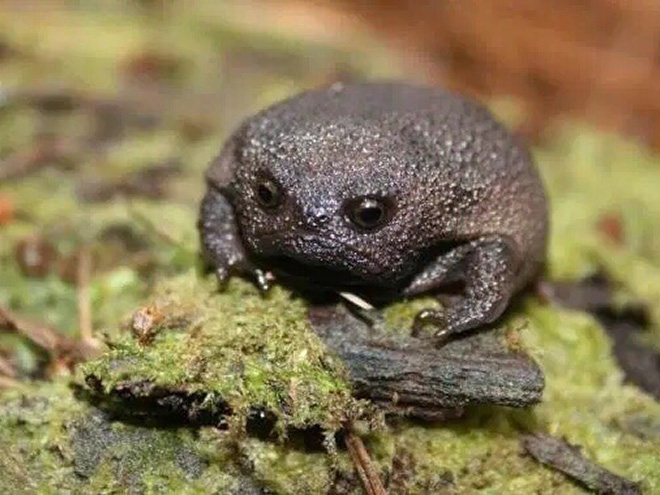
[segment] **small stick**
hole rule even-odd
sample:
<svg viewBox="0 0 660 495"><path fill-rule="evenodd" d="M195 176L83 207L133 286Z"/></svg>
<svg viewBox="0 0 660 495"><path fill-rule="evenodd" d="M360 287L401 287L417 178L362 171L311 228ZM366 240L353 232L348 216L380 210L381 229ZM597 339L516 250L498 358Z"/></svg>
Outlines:
<svg viewBox="0 0 660 495"><path fill-rule="evenodd" d="M5 375L0 375L0 389L4 389L13 388L19 386L20 382L10 377L4 376Z"/></svg>
<svg viewBox="0 0 660 495"><path fill-rule="evenodd" d="M26 153L16 154L4 159L0 163L0 182L7 180L19 178L29 174L47 163L47 158L42 150L32 150Z"/></svg>
<svg viewBox="0 0 660 495"><path fill-rule="evenodd" d="M0 306L0 326L4 327L9 330L25 335L31 341L43 349L53 353L58 349L62 336L58 335L57 332L48 326L26 320L10 312L7 308Z"/></svg>
<svg viewBox="0 0 660 495"><path fill-rule="evenodd" d="M642 491L640 484L617 475L585 457L579 447L571 444L561 438L556 438L544 433L533 433L522 436L521 442L525 451L537 461L561 473L577 482L591 491L598 493L617 495L641 495Z"/></svg>
<svg viewBox="0 0 660 495"><path fill-rule="evenodd" d="M346 292L338 292L338 295L344 299L348 304L346 306L349 311L353 313L361 320L367 323L374 328L382 326L384 322L382 316L377 312L375 307L362 298L352 293Z"/></svg>
<svg viewBox="0 0 660 495"><path fill-rule="evenodd" d="M82 340L94 348L98 346L96 339L93 336L93 328L91 302L89 291L89 282L91 270L91 255L88 247L82 247L79 252L76 276L77 286L77 295L78 315L79 329Z"/></svg>
<svg viewBox="0 0 660 495"><path fill-rule="evenodd" d="M355 467L363 487L367 495L387 495L385 489L372 462L368 452L361 439L350 428L347 428L346 440L347 448Z"/></svg>
<svg viewBox="0 0 660 495"><path fill-rule="evenodd" d="M78 147L73 141L61 140L46 140L41 142L37 142L31 150L24 152L14 154L0 161L0 183L6 181L19 179L37 171L41 168L51 164L55 161L71 156L76 153Z"/></svg>
<svg viewBox="0 0 660 495"><path fill-rule="evenodd" d="M4 357L0 354L0 375L9 378L16 378L17 374L15 369L13 365Z"/></svg>
<svg viewBox="0 0 660 495"><path fill-rule="evenodd" d="M82 341L76 341L58 333L56 330L46 325L26 319L14 314L4 307L0 305L0 329L5 329L23 335L32 342L43 349L49 352L54 360L60 357L65 356L71 357L76 362L92 357L96 354L96 349L89 345L89 343Z"/></svg>
<svg viewBox="0 0 660 495"><path fill-rule="evenodd" d="M363 310L370 311L375 310L374 306L369 303L360 297L352 293L346 292L339 292L339 295L350 303Z"/></svg>

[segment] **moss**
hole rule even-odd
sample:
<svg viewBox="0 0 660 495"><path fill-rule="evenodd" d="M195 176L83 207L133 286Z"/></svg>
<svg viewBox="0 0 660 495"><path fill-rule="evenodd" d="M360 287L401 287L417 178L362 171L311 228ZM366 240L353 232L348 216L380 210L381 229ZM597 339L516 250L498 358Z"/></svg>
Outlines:
<svg viewBox="0 0 660 495"><path fill-rule="evenodd" d="M512 330L514 347L531 351L546 373L547 387L543 403L530 411L514 411L490 406L471 409L466 419L443 425L422 425L408 422L396 423L388 430L369 434L368 445L383 473L389 472L396 452L410 451L416 465L409 485L413 494L448 484L457 493L470 493L477 489L492 493L542 490L557 493L579 491L571 482L522 455L519 443L520 432L542 429L584 447L586 455L617 473L642 482L651 493L660 486L659 438L647 438L626 426L627 418L643 418L647 422L660 421L660 405L634 387L625 385L610 351L611 344L597 322L583 313L560 310L531 300L510 315L505 325ZM121 381L147 379L172 388L184 386L185 390L213 392L228 399L238 411L255 405L273 408L286 424L300 426L326 421L336 407L351 408L344 383L336 381L342 372L324 365L318 368L298 367L299 360L283 360L280 348L290 357L307 348L307 359L314 365L319 343L279 333L278 324L294 333L302 331L299 323L304 317L304 304L278 288L266 302L246 282L233 282L227 294L214 294L213 281L200 281L192 274L172 282L153 303L174 321L186 321L187 332L164 319L153 343L143 346L128 338L104 360L87 365L84 371L103 377L108 390ZM241 447L255 469L255 476L281 493L296 487L304 493L318 492L320 486L328 486L334 472L328 456L292 451L290 446L245 439ZM416 301L413 305L398 304L385 310L394 328L409 321L414 309L429 301ZM309 402L291 403L290 378L294 375L307 383ZM210 331L213 339L192 340ZM271 358L286 369L277 369L268 364ZM310 471L316 474L304 480L300 473ZM235 364L229 374L225 363ZM223 323L211 316L217 311ZM266 326L275 332L263 333ZM258 320L267 313L266 321Z"/></svg>
<svg viewBox="0 0 660 495"><path fill-rule="evenodd" d="M328 455L323 452L309 452L293 450L289 446L276 444L253 439L247 439L242 446L243 454L254 469L255 476L276 493L325 493L331 485L335 471ZM350 473L352 466L344 464L344 468Z"/></svg>
<svg viewBox="0 0 660 495"><path fill-rule="evenodd" d="M621 373L611 355L611 344L597 322L582 313L560 310L529 300L525 306L509 317L508 326L515 328L521 343L527 351L531 351L546 374L546 389L543 402L529 411L514 411L503 408L478 406L468 410L467 418L442 425L424 425L407 422L395 423L388 432L373 434L368 446L376 456L383 472L389 470L394 457L399 452L410 452L414 461L414 471L410 483L410 493L425 493L432 487L451 486L451 493L473 493L478 490L484 493L570 493L582 491L563 477L544 468L522 454L519 442L521 432L543 430L584 447L585 455L619 474L641 482L649 494L660 490L660 436L646 433L660 422L660 404L634 387L624 384ZM628 421L639 421L640 417L647 430L628 427Z"/></svg>
<svg viewBox="0 0 660 495"><path fill-rule="evenodd" d="M279 493L290 493L293 486L298 493L323 493L337 471L349 475L351 468L345 454L335 463L322 451L308 451L254 438L244 439L239 445L232 434L209 427L195 428L173 425L139 425L117 421L93 408L76 396L65 380L53 383L35 384L1 394L0 399L0 442L3 446L3 455L0 459L0 489L5 493L45 494L50 493L170 493L203 494L262 493L262 486Z"/></svg>
<svg viewBox="0 0 660 495"><path fill-rule="evenodd" d="M660 236L657 221L660 216L660 202L655 188L660 181L660 158L641 147L620 137L596 133L592 129L567 124L555 132L544 147L536 150L536 155L549 191L552 205L552 223L549 268L550 275L559 278L578 278L602 269L620 283L622 293L643 300L651 312L656 340L660 345Z"/></svg>
<svg viewBox="0 0 660 495"><path fill-rule="evenodd" d="M95 376L109 393L121 382L147 382L166 389L215 395L227 403L236 414L246 414L250 409L261 408L269 410L281 421L280 427L308 427L319 424L335 429L344 421L362 413L363 403L352 399L342 364L326 353L322 344L308 327L305 304L281 288L275 288L265 300L248 282L234 280L226 291L218 293L213 279L199 280L194 272L162 284L149 309L152 314L161 315L149 344L143 345L127 333L112 344L113 349L100 360L86 364L82 369L82 374Z"/></svg>
<svg viewBox="0 0 660 495"><path fill-rule="evenodd" d="M204 493L243 493L241 489L253 484L228 457L233 451L208 428L198 431L183 427L145 427L113 421L76 398L67 383L61 382L35 385L4 393L0 398L0 442L3 446L3 455L0 461L0 487L4 493Z"/></svg>
<svg viewBox="0 0 660 495"><path fill-rule="evenodd" d="M67 419L86 410L86 405L76 402L67 392L66 385L60 383L38 388L27 388L3 393L0 397L2 412L0 420L0 436L2 444L6 447L5 454L0 461L0 485L6 489L24 486L37 491L46 477L54 488L65 485L73 472L60 464L60 459L70 457L70 451L65 444L65 432L63 424ZM60 451L61 446L65 447Z"/></svg>
<svg viewBox="0 0 660 495"><path fill-rule="evenodd" d="M622 427L620 420L642 414L648 418L660 419L660 404L635 387L624 384L622 374L611 355L611 344L596 321L583 314L530 304L527 309L533 326L525 335L527 342L539 349L541 363L548 376L545 401L535 409L539 419L543 421L551 434L566 436L569 441L583 446L587 455L613 470L636 480L644 481L650 494L660 490L660 458L657 454L660 450L660 439L645 439Z"/></svg>
<svg viewBox="0 0 660 495"><path fill-rule="evenodd" d="M400 335L404 335L410 332L415 317L418 312L424 309L440 309L440 305L437 298L429 297L420 297L408 301L396 302L383 309L383 321L385 329L390 332Z"/></svg>

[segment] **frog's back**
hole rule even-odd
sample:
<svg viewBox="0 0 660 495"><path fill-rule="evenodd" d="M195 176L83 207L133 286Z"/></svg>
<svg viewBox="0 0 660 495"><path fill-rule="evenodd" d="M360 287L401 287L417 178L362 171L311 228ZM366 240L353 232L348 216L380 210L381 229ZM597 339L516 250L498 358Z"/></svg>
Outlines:
<svg viewBox="0 0 660 495"><path fill-rule="evenodd" d="M473 115L477 121L484 111L483 107L450 92L434 87L392 82L382 83L337 84L304 92L270 107L256 116L255 121L266 118L271 129L276 131L279 126L297 127L304 124L323 123L333 124L340 120L385 127L397 128L412 119L435 116L435 123L440 125L442 120L448 126L461 124L454 118L459 115L466 117ZM258 127L262 132L266 129L262 120Z"/></svg>
<svg viewBox="0 0 660 495"><path fill-rule="evenodd" d="M481 169L485 174L490 169L500 169L498 173L514 176L530 166L525 160L509 161L498 157L518 146L504 127L481 105L440 88L402 83L362 83L358 84L336 84L329 87L308 91L270 107L251 119L246 129L248 137L271 145L291 140L291 136L315 139L318 145L332 141L338 142L350 153L361 144L379 141L383 152L404 149L416 158L409 163L420 169L446 169L447 173L466 174L465 179L470 180L476 176L467 169Z"/></svg>

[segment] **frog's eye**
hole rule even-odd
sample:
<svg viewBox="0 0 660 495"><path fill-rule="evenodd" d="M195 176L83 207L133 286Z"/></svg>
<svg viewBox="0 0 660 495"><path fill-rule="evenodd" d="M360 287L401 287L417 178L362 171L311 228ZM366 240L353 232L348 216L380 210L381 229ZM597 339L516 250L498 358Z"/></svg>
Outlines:
<svg viewBox="0 0 660 495"><path fill-rule="evenodd" d="M346 213L349 220L357 227L362 230L373 230L385 224L390 218L393 210L391 202L385 199L367 198L361 198L348 202L346 209Z"/></svg>
<svg viewBox="0 0 660 495"><path fill-rule="evenodd" d="M276 208L281 204L283 197L280 186L273 180L268 178L260 178L255 185L255 195L257 200L261 206L268 209L272 209Z"/></svg>

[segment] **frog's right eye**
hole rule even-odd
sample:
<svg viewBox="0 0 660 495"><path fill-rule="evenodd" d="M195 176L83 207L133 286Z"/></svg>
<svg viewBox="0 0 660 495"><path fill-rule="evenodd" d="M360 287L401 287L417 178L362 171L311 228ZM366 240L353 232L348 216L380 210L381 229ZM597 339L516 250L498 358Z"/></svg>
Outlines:
<svg viewBox="0 0 660 495"><path fill-rule="evenodd" d="M267 178L262 178L257 180L255 187L255 196L259 204L266 209L276 209L282 202L283 198L283 194L279 185L274 180Z"/></svg>
<svg viewBox="0 0 660 495"><path fill-rule="evenodd" d="M393 213L393 206L391 201L386 198L377 198L365 197L349 201L346 207L346 216L354 226L363 231L367 231L374 230L384 225L391 217Z"/></svg>

